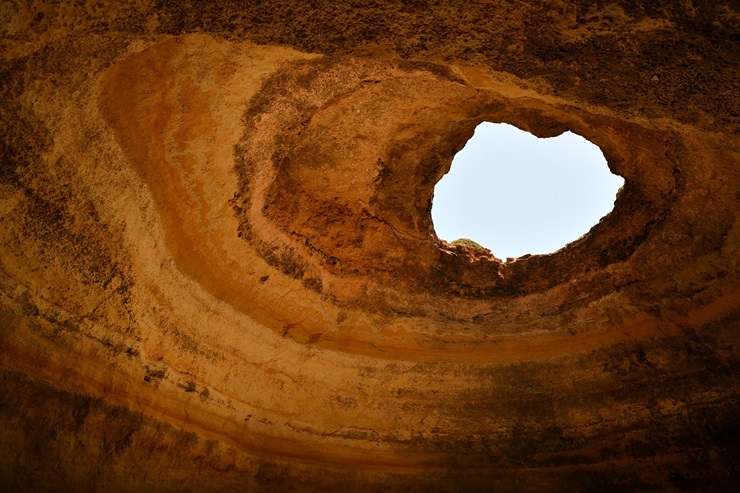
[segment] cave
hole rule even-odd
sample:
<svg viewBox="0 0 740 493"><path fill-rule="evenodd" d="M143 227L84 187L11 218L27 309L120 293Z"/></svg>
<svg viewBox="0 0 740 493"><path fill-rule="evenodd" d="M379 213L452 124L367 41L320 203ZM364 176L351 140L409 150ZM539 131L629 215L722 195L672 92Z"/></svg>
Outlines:
<svg viewBox="0 0 740 493"><path fill-rule="evenodd" d="M364 5L335 1L17 2L0 8L0 490L11 492L516 492L737 491L740 296L740 168L738 75L740 15L735 2L539 1L472 3L391 0ZM624 179L610 212L559 249L503 259L487 249L438 237L432 218L434 191L481 122L505 122L544 140L572 132L599 147L611 173Z"/></svg>

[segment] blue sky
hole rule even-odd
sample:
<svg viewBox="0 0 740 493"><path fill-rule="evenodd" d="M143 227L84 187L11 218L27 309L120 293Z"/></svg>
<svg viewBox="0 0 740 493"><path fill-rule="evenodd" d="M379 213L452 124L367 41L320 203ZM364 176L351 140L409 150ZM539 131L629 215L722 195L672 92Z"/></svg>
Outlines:
<svg viewBox="0 0 740 493"><path fill-rule="evenodd" d="M550 253L583 235L605 215L612 210L616 194L623 182L622 178L610 172L600 149L583 137L570 132L552 138L542 139L508 124L484 122L477 127L474 135L455 157L450 170L435 187L432 214L435 231L440 238L451 241L461 238L471 239L488 248L499 258L517 257L525 254Z"/></svg>

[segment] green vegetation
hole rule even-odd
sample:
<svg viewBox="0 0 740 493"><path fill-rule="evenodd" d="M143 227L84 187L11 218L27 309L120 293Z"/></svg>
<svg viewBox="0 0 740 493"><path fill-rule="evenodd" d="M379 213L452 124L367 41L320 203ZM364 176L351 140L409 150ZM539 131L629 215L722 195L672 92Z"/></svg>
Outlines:
<svg viewBox="0 0 740 493"><path fill-rule="evenodd" d="M476 249L487 250L489 250L476 242L472 240L464 238L460 238L451 242L452 245L459 245Z"/></svg>

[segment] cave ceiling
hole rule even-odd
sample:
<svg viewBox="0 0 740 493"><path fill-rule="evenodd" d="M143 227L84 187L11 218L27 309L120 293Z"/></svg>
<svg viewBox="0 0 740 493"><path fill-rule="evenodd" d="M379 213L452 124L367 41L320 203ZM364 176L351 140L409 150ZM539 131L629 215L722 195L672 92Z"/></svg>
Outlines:
<svg viewBox="0 0 740 493"><path fill-rule="evenodd" d="M740 170L739 119L740 15L736 2L605 1L353 2L272 0L263 2L7 2L0 6L0 483L2 491L387 492L732 491L738 487L740 295ZM552 254L499 259L494 252L438 240L430 216L434 188L480 122L507 122L543 138L574 131L600 146L612 172L625 178L613 211L583 236Z"/></svg>

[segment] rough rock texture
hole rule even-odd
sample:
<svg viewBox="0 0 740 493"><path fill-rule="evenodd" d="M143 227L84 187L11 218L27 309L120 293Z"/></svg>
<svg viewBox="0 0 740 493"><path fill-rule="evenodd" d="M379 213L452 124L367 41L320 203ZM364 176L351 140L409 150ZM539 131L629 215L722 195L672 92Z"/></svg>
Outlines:
<svg viewBox="0 0 740 493"><path fill-rule="evenodd" d="M727 491L738 490L740 294L739 12L736 1L607 1L375 2L274 0L263 2L7 2L0 5L0 483L2 491L376 492ZM437 240L430 217L433 188L480 121L505 121L544 137L571 129L601 146L612 170L626 179L613 211L585 236L550 256L526 256L507 263L481 250Z"/></svg>

